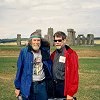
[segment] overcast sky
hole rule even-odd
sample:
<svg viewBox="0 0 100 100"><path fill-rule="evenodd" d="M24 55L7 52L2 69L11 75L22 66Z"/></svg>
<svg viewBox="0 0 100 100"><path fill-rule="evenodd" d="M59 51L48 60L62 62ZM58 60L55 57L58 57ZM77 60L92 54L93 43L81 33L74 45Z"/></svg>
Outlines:
<svg viewBox="0 0 100 100"><path fill-rule="evenodd" d="M58 31L59 30L64 31L66 34L68 28L73 28L76 32L76 36L79 34L84 34L85 36L89 33L93 33L95 37L100 37L100 0L0 0L0 38L16 38L17 33L21 33L22 35L22 37L29 37L31 33L37 29L41 29L42 31L42 35L48 34L47 33L49 27L50 27L54 28L54 32Z"/></svg>

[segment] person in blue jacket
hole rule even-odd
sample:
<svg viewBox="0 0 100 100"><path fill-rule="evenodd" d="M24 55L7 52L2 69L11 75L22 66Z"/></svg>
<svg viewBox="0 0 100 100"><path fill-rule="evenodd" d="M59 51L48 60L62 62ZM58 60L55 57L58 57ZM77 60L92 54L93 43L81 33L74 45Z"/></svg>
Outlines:
<svg viewBox="0 0 100 100"><path fill-rule="evenodd" d="M41 34L37 32L33 32L30 36L30 38L28 46L25 47L21 49L18 59L17 64L17 68L16 77L14 82L15 88L15 94L17 98L21 93L22 99L23 100L48 100L47 89L46 81L51 78L51 68L50 51L50 46L48 42L42 40L44 39L41 38Z"/></svg>

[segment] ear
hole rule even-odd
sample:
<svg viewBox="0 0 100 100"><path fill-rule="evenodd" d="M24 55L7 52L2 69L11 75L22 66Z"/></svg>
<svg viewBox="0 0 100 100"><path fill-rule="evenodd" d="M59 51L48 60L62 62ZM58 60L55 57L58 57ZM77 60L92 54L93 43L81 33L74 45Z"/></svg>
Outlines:
<svg viewBox="0 0 100 100"><path fill-rule="evenodd" d="M66 44L66 39L62 40L64 41L64 44Z"/></svg>

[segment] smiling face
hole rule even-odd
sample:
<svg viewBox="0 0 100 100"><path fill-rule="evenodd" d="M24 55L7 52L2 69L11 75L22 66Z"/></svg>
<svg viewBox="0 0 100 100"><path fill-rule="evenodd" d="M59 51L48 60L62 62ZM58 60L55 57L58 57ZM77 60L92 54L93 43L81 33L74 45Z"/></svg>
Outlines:
<svg viewBox="0 0 100 100"><path fill-rule="evenodd" d="M56 47L56 49L61 49L65 44L63 39L61 38L63 37L56 37L55 35L54 42L54 43Z"/></svg>
<svg viewBox="0 0 100 100"><path fill-rule="evenodd" d="M32 47L35 51L39 50L41 43L41 39L39 38L32 38L31 43Z"/></svg>

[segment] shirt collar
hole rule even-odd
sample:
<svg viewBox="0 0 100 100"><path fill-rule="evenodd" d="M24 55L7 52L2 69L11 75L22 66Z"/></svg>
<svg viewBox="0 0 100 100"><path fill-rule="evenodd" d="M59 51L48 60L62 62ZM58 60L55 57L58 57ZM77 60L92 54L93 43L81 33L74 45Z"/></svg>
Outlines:
<svg viewBox="0 0 100 100"><path fill-rule="evenodd" d="M63 52L63 51L65 47L66 46L61 47L60 49L56 49L56 52L59 53Z"/></svg>

